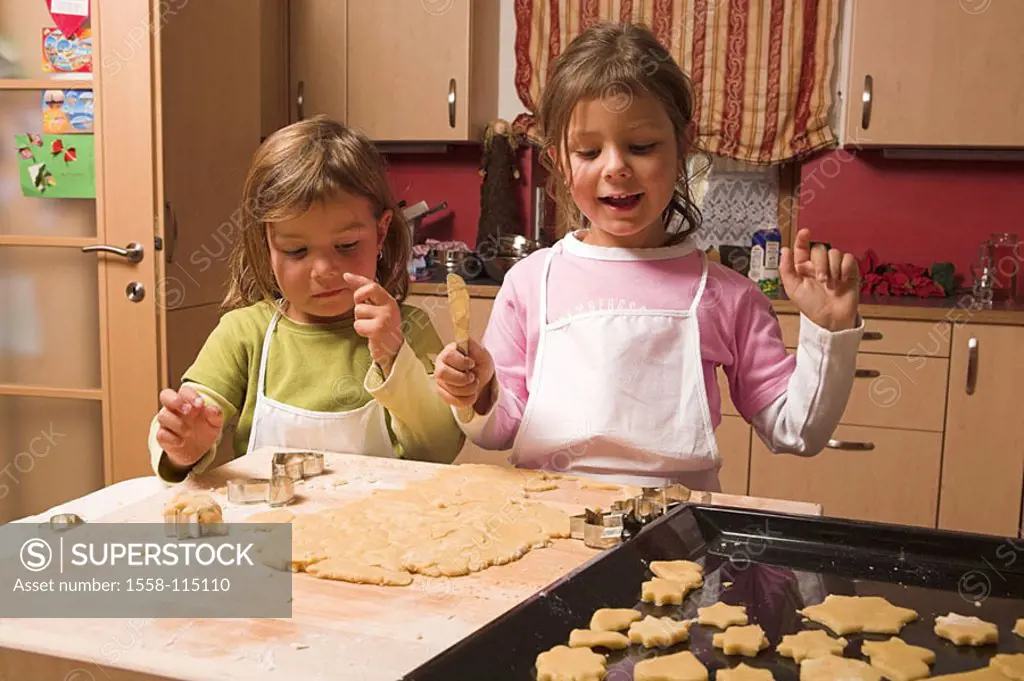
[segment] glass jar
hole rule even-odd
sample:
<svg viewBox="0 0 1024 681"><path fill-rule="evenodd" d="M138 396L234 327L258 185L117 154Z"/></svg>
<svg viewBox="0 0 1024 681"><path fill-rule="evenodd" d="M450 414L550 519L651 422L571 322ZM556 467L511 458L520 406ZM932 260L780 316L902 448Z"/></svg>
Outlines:
<svg viewBox="0 0 1024 681"><path fill-rule="evenodd" d="M1021 259L1022 255L1018 235L1014 233L993 233L989 239L988 246L992 267L994 271L993 294L993 300L1000 301L1012 301L1018 299L1018 284L1020 279Z"/></svg>

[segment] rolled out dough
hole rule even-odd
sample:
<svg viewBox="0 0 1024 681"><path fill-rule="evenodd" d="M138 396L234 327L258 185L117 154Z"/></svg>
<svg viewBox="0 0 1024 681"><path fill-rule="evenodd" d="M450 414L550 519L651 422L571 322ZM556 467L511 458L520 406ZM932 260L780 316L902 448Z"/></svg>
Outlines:
<svg viewBox="0 0 1024 681"><path fill-rule="evenodd" d="M840 636L855 633L899 634L905 624L917 619L918 613L911 609L895 606L882 596L846 596L829 594L822 603L806 607L798 612L811 620L824 625Z"/></svg>
<svg viewBox="0 0 1024 681"><path fill-rule="evenodd" d="M414 574L435 577L459 577L519 559L531 550L549 546L553 539L570 537L570 515L549 505L527 499L527 488L545 480L544 473L479 464L443 467L430 478L406 484L405 488L375 490L370 496L313 513L293 515L292 522L292 551L286 569L303 571L317 578L390 586L410 585ZM286 510L261 514L264 522L284 521ZM265 562L278 568L282 561L279 557L267 556Z"/></svg>

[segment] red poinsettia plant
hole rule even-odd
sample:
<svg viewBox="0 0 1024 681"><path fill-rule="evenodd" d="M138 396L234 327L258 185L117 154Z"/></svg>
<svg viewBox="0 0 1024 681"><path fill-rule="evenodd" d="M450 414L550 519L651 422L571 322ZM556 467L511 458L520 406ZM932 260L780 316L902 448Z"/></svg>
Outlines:
<svg viewBox="0 0 1024 681"><path fill-rule="evenodd" d="M908 263L900 264L880 263L876 253L869 249L859 261L862 284L861 295L888 296L915 296L921 298L947 296L947 292L933 279L930 272L927 268Z"/></svg>

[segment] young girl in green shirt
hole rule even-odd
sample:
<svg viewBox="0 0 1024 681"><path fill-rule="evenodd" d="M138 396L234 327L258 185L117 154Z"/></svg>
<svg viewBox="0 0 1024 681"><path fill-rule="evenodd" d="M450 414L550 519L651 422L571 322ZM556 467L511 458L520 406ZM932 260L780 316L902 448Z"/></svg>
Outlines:
<svg viewBox="0 0 1024 681"><path fill-rule="evenodd" d="M465 440L450 410L433 386L433 359L443 346L426 313L402 303L407 293L411 234L388 185L383 160L371 142L356 131L322 117L293 124L272 134L256 153L243 192L243 230L231 256L231 281L223 307L227 310L182 379L180 390L166 389L158 395L162 406L152 423L149 441L153 469L164 481L178 482L191 472L200 473L212 462L226 422L239 417L232 449L236 457L263 447L296 448L451 463Z"/></svg>

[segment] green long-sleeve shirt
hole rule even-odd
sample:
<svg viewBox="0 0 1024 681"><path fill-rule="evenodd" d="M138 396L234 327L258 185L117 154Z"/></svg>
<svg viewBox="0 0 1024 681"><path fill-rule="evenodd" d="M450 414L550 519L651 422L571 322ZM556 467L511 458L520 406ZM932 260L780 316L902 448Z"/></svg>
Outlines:
<svg viewBox="0 0 1024 681"><path fill-rule="evenodd" d="M433 361L443 346L427 314L412 305L401 305L402 330L405 340L386 378L370 356L367 341L356 333L351 320L328 324L302 324L281 315L272 338L266 367L266 397L312 411L339 412L357 409L374 399L385 408L388 429L397 457L447 463L457 456L465 437L455 421L450 407L440 398L432 379ZM257 395L260 360L264 338L275 309L271 303L263 302L225 313L182 378L182 385L189 385L223 411L225 424L239 417L232 445L236 458L246 453ZM179 482L184 475L173 470L155 438L159 425L154 417L148 443L154 472L167 482ZM220 438L191 470L200 473L213 461Z"/></svg>

